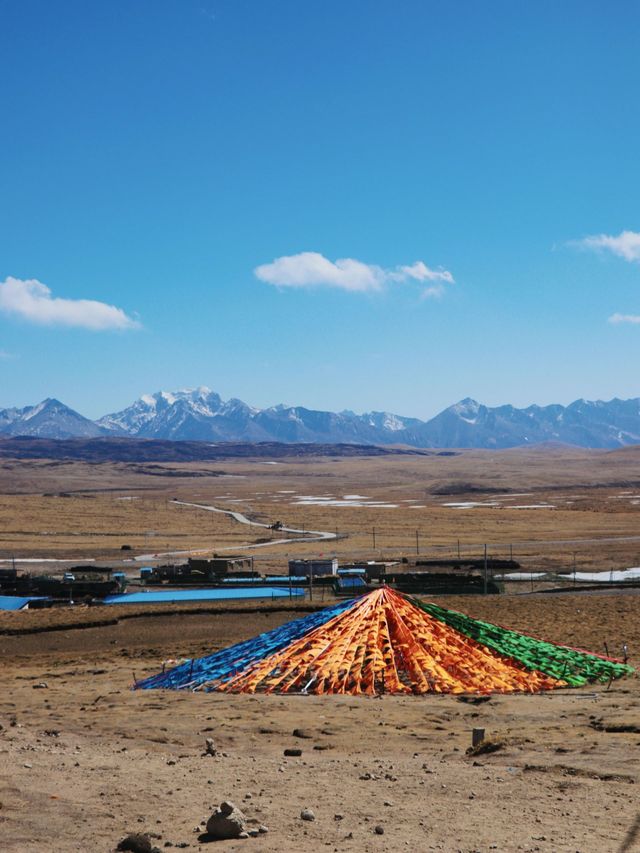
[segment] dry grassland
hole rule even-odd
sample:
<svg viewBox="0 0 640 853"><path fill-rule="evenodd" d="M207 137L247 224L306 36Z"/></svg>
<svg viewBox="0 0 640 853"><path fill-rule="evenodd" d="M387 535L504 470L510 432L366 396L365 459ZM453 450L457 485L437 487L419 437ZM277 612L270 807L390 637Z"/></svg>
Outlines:
<svg viewBox="0 0 640 853"><path fill-rule="evenodd" d="M224 460L224 464L143 465L5 461L0 470L0 557L53 557L118 559L122 544L131 545L135 553L241 551L272 535L266 530L244 526L223 515L174 504L172 498L241 511L254 520L269 523L279 520L292 527L337 532L341 537L333 543L292 542L253 549L256 557L281 568L287 555L336 554L339 558L415 556L417 531L419 552L424 556L456 555L459 543L462 554L480 555L486 542L491 556L507 556L510 547L527 568L570 568L575 553L579 568L616 568L640 564L640 450L633 448L612 452L544 448L495 452L463 451L458 456L292 459L269 464L262 461ZM300 496L341 498L345 495L359 495L394 507L303 505ZM473 501L479 504L466 510L444 504Z"/></svg>

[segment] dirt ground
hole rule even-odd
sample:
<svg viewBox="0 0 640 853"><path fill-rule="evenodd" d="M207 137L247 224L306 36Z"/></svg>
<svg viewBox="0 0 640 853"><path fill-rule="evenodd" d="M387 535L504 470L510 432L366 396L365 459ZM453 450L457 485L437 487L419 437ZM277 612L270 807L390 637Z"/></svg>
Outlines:
<svg viewBox="0 0 640 853"><path fill-rule="evenodd" d="M533 851L599 853L640 849L640 837L630 840L638 813L637 785L640 780L640 681L635 677L605 685L532 696L496 696L477 706L449 696L379 698L242 696L130 690L133 680L159 670L166 658L198 656L269 629L292 618L286 606L254 613L228 611L119 616L106 626L31 633L0 635L2 670L0 676L0 846L3 851L112 851L126 832L153 832L158 849L294 851ZM605 641L613 654L626 641L636 667L640 661L640 594L586 595L440 598L439 603L550 639L600 651ZM198 840L211 809L225 798L237 803L256 827L264 823L270 831L256 839L208 844ZM475 757L465 754L475 726L502 743L500 751ZM12 631L32 632L40 614L31 611L12 623ZM213 737L221 755L204 756L204 738ZM301 758L285 758L287 747L302 748ZM315 822L301 821L302 808L314 810Z"/></svg>
<svg viewBox="0 0 640 853"><path fill-rule="evenodd" d="M447 696L377 698L240 696L130 690L135 680L160 670L164 660L202 655L267 630L304 613L303 605L282 603L132 607L84 607L0 614L0 851L14 853L110 852L128 832L148 832L160 850L359 851L525 851L615 853L640 849L640 823L637 788L640 777L640 682L636 676L610 684L530 696L496 696L478 705ZM155 466L152 474L135 465L3 460L0 466L0 560L54 558L120 560L122 543L132 546L131 556L180 552L249 551L261 571L282 572L288 556L335 555L341 559L413 556L418 546L423 556L481 555L485 541L492 556L514 555L526 568L607 569L640 565L640 453L636 447L610 453L548 448L499 452L462 452L459 456L255 461ZM621 592L438 598L438 603L560 643L618 655L626 642L634 667L640 665L640 595L630 589ZM266 531L241 525L226 516L172 503L172 498L241 511L255 520L341 533L333 542L257 543ZM236 801L256 827L264 823L270 831L256 839L208 844L200 839L207 816L224 799ZM491 754L467 756L473 727L482 727L501 747ZM203 755L206 737L214 737L219 755ZM299 819L303 807L315 811L314 822ZM290 746L303 749L299 758L283 756ZM317 497L328 497L348 504L318 504Z"/></svg>

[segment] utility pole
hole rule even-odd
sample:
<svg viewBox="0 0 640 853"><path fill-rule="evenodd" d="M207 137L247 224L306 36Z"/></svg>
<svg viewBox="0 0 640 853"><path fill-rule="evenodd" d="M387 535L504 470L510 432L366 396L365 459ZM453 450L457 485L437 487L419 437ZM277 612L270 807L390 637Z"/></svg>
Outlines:
<svg viewBox="0 0 640 853"><path fill-rule="evenodd" d="M416 528L415 534L416 538L416 555L419 556L419 532Z"/></svg>
<svg viewBox="0 0 640 853"><path fill-rule="evenodd" d="M373 549L375 552L376 546L376 535L375 526L372 530L373 544Z"/></svg>
<svg viewBox="0 0 640 853"><path fill-rule="evenodd" d="M484 548L484 594L487 595L487 546L485 543Z"/></svg>
<svg viewBox="0 0 640 853"><path fill-rule="evenodd" d="M457 555L458 561L460 558L460 539L458 539L457 542Z"/></svg>

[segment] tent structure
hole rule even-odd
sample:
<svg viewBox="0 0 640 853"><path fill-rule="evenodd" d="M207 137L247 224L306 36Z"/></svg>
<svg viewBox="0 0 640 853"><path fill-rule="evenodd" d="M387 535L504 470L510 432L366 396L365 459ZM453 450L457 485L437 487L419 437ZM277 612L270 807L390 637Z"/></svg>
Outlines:
<svg viewBox="0 0 640 853"><path fill-rule="evenodd" d="M387 587L382 587L359 598L340 603L203 658L186 662L134 685L139 689L162 688L244 693L294 693L375 695L382 694L475 693L479 694L524 692L530 693L600 681L607 682L631 673L633 669L621 661L550 643L471 618L463 614L401 595Z"/></svg>

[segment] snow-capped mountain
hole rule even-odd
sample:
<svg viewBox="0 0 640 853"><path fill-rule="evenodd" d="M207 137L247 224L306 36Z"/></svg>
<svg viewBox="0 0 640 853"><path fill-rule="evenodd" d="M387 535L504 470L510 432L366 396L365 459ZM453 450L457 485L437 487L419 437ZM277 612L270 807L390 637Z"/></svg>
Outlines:
<svg viewBox="0 0 640 853"><path fill-rule="evenodd" d="M20 409L10 409L0 410L0 434L15 436L28 436L61 439L76 437L96 437L108 434L108 432L92 421L84 417L55 399L48 398L38 404Z"/></svg>
<svg viewBox="0 0 640 853"><path fill-rule="evenodd" d="M112 436L172 440L304 443L401 444L423 448L503 448L547 442L560 442L584 447L611 448L640 442L640 399L589 402L581 399L569 405L530 406L521 410L510 405L489 408L468 397L446 409L427 422L382 411L358 414L348 410L336 413L282 405L261 409L252 407L237 398L226 401L206 387L171 392L163 391L144 396L122 411L107 415L94 423L56 400L47 399L36 406L0 410L0 435L25 435L56 438Z"/></svg>
<svg viewBox="0 0 640 853"><path fill-rule="evenodd" d="M196 389L186 389L173 392L161 391L151 395L144 395L123 411L104 416L96 422L103 428L124 435L133 435L148 438L167 438L166 432L185 433L182 438L192 437L186 435L192 427L215 416L223 404L219 395L204 386Z"/></svg>
<svg viewBox="0 0 640 853"><path fill-rule="evenodd" d="M390 436L406 428L407 424L421 424L419 420L403 419L388 413L373 413L359 416L351 412L334 413L280 405L264 409L254 408L237 399L223 401L219 395L205 387L171 392L162 391L142 397L125 410L101 418L97 423L103 428L119 434L145 438L192 440L217 440L309 442L390 443Z"/></svg>

